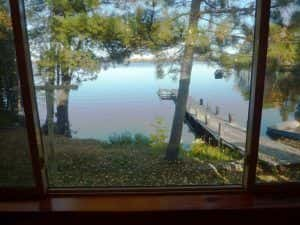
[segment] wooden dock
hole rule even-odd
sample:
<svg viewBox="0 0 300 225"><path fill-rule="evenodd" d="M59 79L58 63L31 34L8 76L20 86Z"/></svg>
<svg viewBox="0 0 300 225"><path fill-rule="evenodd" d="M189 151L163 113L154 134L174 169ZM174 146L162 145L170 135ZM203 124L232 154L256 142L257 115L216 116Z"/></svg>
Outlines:
<svg viewBox="0 0 300 225"><path fill-rule="evenodd" d="M246 129L231 121L231 115L227 120L208 110L206 106L202 105L191 97L188 98L186 113L186 119L191 125L195 131L200 130L204 131L214 138L214 139L231 148L239 150L243 154L245 153L246 133ZM260 144L259 159L274 166L278 166L282 165L284 166L300 164L300 150L262 136L260 139ZM172 100L176 103L177 93L177 89L159 89L158 96L163 100Z"/></svg>

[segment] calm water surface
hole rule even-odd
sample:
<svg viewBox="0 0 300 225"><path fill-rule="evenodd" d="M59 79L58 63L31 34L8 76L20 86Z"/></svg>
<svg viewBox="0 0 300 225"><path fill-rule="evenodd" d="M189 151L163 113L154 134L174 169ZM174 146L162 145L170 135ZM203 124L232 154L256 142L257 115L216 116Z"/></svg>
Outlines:
<svg viewBox="0 0 300 225"><path fill-rule="evenodd" d="M172 80L169 75L162 79L157 79L156 72L156 66L152 63L131 63L129 66L121 65L100 72L97 79L92 81L87 81L80 84L78 90L71 91L69 101L69 112L71 128L73 132L73 137L82 138L107 139L110 135L127 131L134 133L141 133L148 135L154 132L153 124L157 118L162 118L169 133L170 132L175 105L172 101L161 101L157 95L158 88L178 88L178 81ZM233 116L234 120L242 126L246 126L248 111L248 101L242 96L240 87L242 81L234 76L216 80L214 77L214 73L217 68L203 64L195 63L193 67L190 91L190 95L198 101L201 97L204 101L204 104L208 104L213 111L217 105L220 109L220 115L226 118L229 111ZM266 127L282 120L278 109L265 109L263 113L264 118L262 126L262 129L265 134ZM44 122L46 114L46 107L43 93L39 93L38 101L41 123ZM195 137L185 125L182 142L189 145ZM294 119L291 113L290 119Z"/></svg>

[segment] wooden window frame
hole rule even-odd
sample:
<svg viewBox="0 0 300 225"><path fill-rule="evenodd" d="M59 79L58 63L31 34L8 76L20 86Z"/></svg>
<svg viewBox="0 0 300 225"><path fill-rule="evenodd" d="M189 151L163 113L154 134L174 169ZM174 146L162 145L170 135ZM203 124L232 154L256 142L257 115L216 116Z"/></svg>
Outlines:
<svg viewBox="0 0 300 225"><path fill-rule="evenodd" d="M271 192L282 192L286 193L287 189L291 193L300 195L300 183L268 184L256 184L256 168L258 157L259 145L261 116L262 112L265 75L268 44L268 38L270 7L271 0L256 0L255 33L253 59L251 82L251 98L250 98L247 129L246 152L244 167L243 183L241 185L207 186L156 187L116 188L48 188L46 171L43 158L44 154L36 104L35 93L33 87L33 78L29 47L25 21L25 17L24 4L23 0L9 0L11 9L11 13L15 43L17 62L21 85L21 89L23 98L29 144L33 171L36 187L28 189L0 189L0 200L5 195L6 198L24 198L26 192L26 198L58 197L71 196L76 197L84 195L110 195L114 194L131 195L142 195L146 196L150 194L175 195L189 194L216 195L221 198L229 194L243 195Z"/></svg>
<svg viewBox="0 0 300 225"><path fill-rule="evenodd" d="M33 84L32 67L30 57L29 47L25 22L25 15L23 1L10 0L9 2L11 19L12 23L16 60L19 82L20 80L20 86L25 116L26 131L29 147L29 153L32 166L33 180L33 187L28 187L0 188L0 199L8 199L29 198L39 198L43 196L47 193L47 180L45 168L43 147L37 111L35 93L33 89Z"/></svg>

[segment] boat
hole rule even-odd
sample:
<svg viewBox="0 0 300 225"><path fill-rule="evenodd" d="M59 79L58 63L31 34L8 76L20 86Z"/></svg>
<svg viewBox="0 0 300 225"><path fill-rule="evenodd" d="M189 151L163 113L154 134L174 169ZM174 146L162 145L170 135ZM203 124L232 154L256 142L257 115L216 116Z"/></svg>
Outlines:
<svg viewBox="0 0 300 225"><path fill-rule="evenodd" d="M279 138L285 138L297 140L300 140L300 124L298 121L294 120L292 121L287 121L277 124L276 125L267 127L267 134L271 137L276 139Z"/></svg>
<svg viewBox="0 0 300 225"><path fill-rule="evenodd" d="M217 69L214 74L215 75L215 79L222 79L224 77L224 73L223 70L219 69Z"/></svg>

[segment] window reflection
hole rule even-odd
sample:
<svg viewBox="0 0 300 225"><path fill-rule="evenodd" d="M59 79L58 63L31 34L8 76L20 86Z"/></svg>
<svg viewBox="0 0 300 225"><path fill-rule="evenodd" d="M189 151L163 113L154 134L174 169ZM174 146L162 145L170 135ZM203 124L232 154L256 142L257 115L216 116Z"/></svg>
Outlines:
<svg viewBox="0 0 300 225"><path fill-rule="evenodd" d="M33 186L32 169L31 163L29 159L29 153L25 123L25 119L21 97L20 89L20 85L17 72L15 53L12 30L9 10L8 1L0 1L0 188L6 187Z"/></svg>
<svg viewBox="0 0 300 225"><path fill-rule="evenodd" d="M271 12L270 25L268 56L265 85L264 101L262 117L260 148L259 154L261 159L269 156L269 163L263 165L261 161L258 167L257 178L258 182L286 182L299 181L300 145L300 122L299 118L300 112L300 91L299 86L300 78L299 67L300 47L299 43L300 31L299 21L300 11L300 6L299 1L279 1L273 0Z"/></svg>

